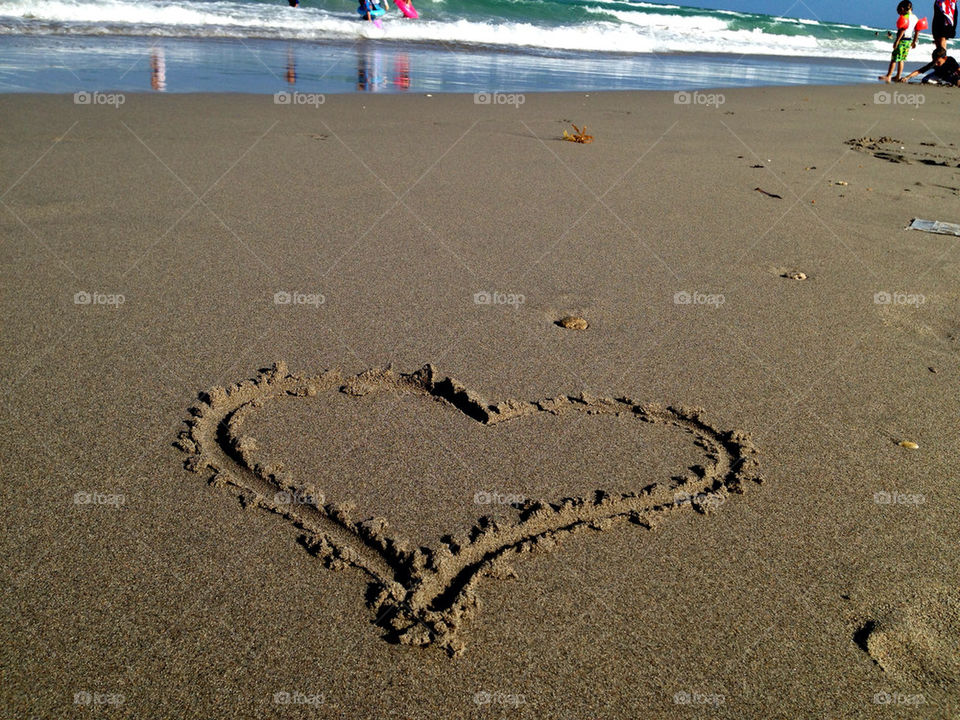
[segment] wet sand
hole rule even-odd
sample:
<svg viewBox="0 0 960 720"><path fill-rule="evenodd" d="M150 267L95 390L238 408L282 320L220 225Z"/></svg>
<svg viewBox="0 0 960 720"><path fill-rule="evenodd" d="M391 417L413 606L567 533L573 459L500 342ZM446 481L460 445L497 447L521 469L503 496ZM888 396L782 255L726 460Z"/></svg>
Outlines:
<svg viewBox="0 0 960 720"><path fill-rule="evenodd" d="M2 459L4 475L2 706L11 717L440 717L954 717L960 709L956 438L960 352L960 238L905 230L913 218L960 222L960 92L937 88L856 86L670 93L527 94L521 106L475 104L473 96L327 96L322 104L277 105L269 95L125 96L121 105L77 105L67 96L0 95L0 213L4 278ZM586 146L559 139L574 122L596 138ZM584 331L557 324L566 315L586 319Z"/></svg>

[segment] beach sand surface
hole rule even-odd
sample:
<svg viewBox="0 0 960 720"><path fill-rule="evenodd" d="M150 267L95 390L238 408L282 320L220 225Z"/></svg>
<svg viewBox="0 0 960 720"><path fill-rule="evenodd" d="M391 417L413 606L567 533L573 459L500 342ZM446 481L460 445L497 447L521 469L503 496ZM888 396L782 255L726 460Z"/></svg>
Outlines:
<svg viewBox="0 0 960 720"><path fill-rule="evenodd" d="M269 95L126 95L121 106L76 105L67 96L0 96L0 224L3 282L1 451L4 478L2 708L9 717L619 718L951 718L960 713L957 418L960 363L960 238L906 230L914 217L960 223L960 92L934 88L857 86L706 91L678 104L673 93L529 94L520 107L475 104L473 96L327 96L320 105L277 105ZM377 610L424 619L453 595L435 595L433 605L378 604L370 574L354 565L398 569L360 539L361 523L379 538L437 557L450 541L486 543L468 589L471 606L444 640L435 624L398 641ZM509 503L542 500L546 519L522 539L533 552L503 550L523 510ZM342 514L333 554L317 550L317 533ZM600 489L634 510L603 520ZM588 145L561 141L573 122L596 138ZM585 318L586 331L558 326L567 314ZM322 498L320 509L303 506L296 490ZM260 377L231 395L215 390ZM421 567L406 580L433 582Z"/></svg>

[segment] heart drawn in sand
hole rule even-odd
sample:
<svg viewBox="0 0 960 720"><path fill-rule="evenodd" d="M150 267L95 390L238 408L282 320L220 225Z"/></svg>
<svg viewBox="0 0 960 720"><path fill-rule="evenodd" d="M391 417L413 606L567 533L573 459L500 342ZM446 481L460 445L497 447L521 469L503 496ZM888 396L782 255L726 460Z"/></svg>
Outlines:
<svg viewBox="0 0 960 720"><path fill-rule="evenodd" d="M437 645L453 655L464 649L463 630L479 608L477 586L482 578L514 577L509 561L525 553L550 551L567 538L581 531L602 531L624 520L649 529L667 514L689 508L703 514L715 509L731 493L742 493L748 481L760 482L754 446L744 432L718 430L705 421L701 410L640 404L628 398L594 398L562 395L546 400L490 403L450 377L440 377L432 364L406 375L385 368L345 377L334 371L308 376L289 373L285 364L279 362L253 379L202 394L176 444L190 456L185 465L191 471L210 474L211 484L235 490L245 506L265 509L284 517L302 531L300 542L331 569L356 568L369 578L367 601L388 641L415 645ZM401 393L434 405L438 411L461 413L476 422L479 433L495 424L519 421L540 414L554 418L572 415L615 416L676 429L703 453L703 462L681 475L651 481L637 492L615 493L595 488L585 496L521 502L507 522L482 516L465 536L443 536L440 546L409 548L383 518L354 517L349 496L331 501L310 483L298 479L280 465L261 460L256 440L243 432L243 425L268 403L323 398L324 394L343 393L342 397L359 398L375 392ZM307 500L290 503L291 497Z"/></svg>

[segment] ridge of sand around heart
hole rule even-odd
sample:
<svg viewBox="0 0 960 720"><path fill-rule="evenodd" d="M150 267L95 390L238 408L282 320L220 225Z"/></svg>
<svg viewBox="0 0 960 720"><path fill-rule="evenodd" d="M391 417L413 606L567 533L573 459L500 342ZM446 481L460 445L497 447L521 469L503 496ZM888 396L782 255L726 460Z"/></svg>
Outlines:
<svg viewBox="0 0 960 720"><path fill-rule="evenodd" d="M452 655L463 649L463 629L479 609L477 586L482 577L502 578L515 576L507 561L524 553L550 551L570 535L586 530L603 531L621 520L649 529L669 513L689 507L703 515L717 508L730 493L743 493L747 482L763 482L757 471L756 450L745 432L716 430L703 419L702 410L639 404L628 398L598 398L562 395L546 400L490 403L452 378L439 376L432 364L408 375L383 368L345 377L333 370L312 376L289 373L285 363L276 363L273 368L229 388L217 387L202 395L176 445L190 456L185 464L190 471L210 473L211 484L234 489L244 506L262 508L282 516L303 532L299 542L332 569L353 567L368 575L369 585L366 600L389 641L417 645L436 644ZM690 436L690 444L702 449L704 461L680 475L650 483L635 493L611 493L597 488L589 498L569 497L553 501L527 500L516 507L516 518L501 522L485 515L463 536L443 536L440 547L408 547L381 517L357 517L348 497L328 503L318 487L296 477L281 465L261 462L256 439L243 433L243 424L267 403L282 398L315 397L324 392L338 392L355 397L383 391L409 394L440 405L444 411L460 412L485 427L541 413L557 416L573 413L626 416L642 422L668 425Z"/></svg>

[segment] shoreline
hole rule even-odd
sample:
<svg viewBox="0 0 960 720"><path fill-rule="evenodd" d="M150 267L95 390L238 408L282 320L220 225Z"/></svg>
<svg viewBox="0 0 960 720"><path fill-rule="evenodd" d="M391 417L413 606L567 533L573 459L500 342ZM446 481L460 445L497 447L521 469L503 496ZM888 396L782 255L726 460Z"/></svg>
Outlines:
<svg viewBox="0 0 960 720"><path fill-rule="evenodd" d="M782 55L771 53L744 53L733 50L725 52L674 50L626 52L619 50L584 50L530 46L511 46L455 41L443 43L427 39L378 38L374 37L348 38L313 38L254 36L179 36L175 35L74 33L63 35L44 33L25 34L0 34L0 40L13 38L24 40L61 40L67 42L72 40L131 41L147 41L151 43L172 42L215 42L229 43L250 41L267 44L281 43L299 46L315 46L321 44L333 48L349 49L361 44L379 45L386 48L404 49L415 48L439 49L452 47L465 52L475 51L479 53L570 58L599 55L605 58L627 58L652 55L713 58L746 57L771 60L792 60L826 64L836 61L843 63L866 62L881 62L889 59L889 54L879 54L874 58L861 58L845 56L805 55ZM924 36L918 48L933 47L932 42Z"/></svg>
<svg viewBox="0 0 960 720"><path fill-rule="evenodd" d="M654 89L687 90L714 87L782 86L820 84L843 85L870 81L883 70L883 58L872 61L844 58L707 53L607 54L530 49L523 51L494 46L439 46L428 43L366 40L318 44L303 40L205 39L98 36L34 36L15 38L4 36L0 41L6 52L7 66L0 78L0 91L71 92L109 87L120 91L149 90L172 92L243 91L270 93L289 87L311 92L447 92L497 90L519 92L568 90L589 92ZM54 52L61 60L56 67L40 61Z"/></svg>

